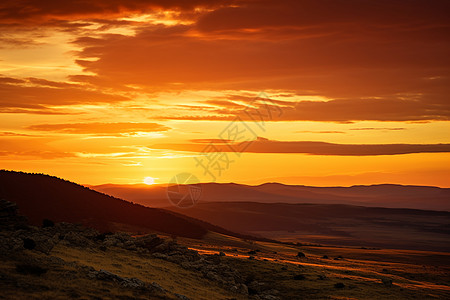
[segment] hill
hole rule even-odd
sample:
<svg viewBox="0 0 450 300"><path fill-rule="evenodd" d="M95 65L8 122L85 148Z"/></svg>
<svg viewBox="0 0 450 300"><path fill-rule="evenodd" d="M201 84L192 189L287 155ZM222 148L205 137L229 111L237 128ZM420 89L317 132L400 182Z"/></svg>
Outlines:
<svg viewBox="0 0 450 300"><path fill-rule="evenodd" d="M201 202L249 202L272 203L304 203L327 204L341 204L358 205L372 207L403 208L444 211L450 211L450 188L445 188L422 186L410 186L389 184L343 187L314 187L298 185L288 185L277 183L270 183L254 186L229 183L204 183L199 185L202 189L202 195ZM92 189L144 205L152 207L163 207L171 205L167 199L165 186L161 185L156 186L136 185L121 185L107 184L105 185L91 186Z"/></svg>
<svg viewBox="0 0 450 300"><path fill-rule="evenodd" d="M364 207L360 206L336 204L296 204L274 203L238 202L197 203L193 208L182 210L183 214L209 222L225 228L231 231L260 236L289 242L312 243L317 243L329 245L364 246L397 249L406 249L450 252L450 230L447 226L450 222L450 212L408 209ZM172 211L181 211L173 206Z"/></svg>
<svg viewBox="0 0 450 300"><path fill-rule="evenodd" d="M0 170L0 197L18 204L19 212L27 217L31 224L42 224L43 219L47 218L57 222L63 222L80 223L104 232L122 230L133 232L159 232L177 236L196 238L201 238L210 230L230 234L230 232L209 224L163 209L146 207L132 203L92 190L88 188L59 178L46 175Z"/></svg>

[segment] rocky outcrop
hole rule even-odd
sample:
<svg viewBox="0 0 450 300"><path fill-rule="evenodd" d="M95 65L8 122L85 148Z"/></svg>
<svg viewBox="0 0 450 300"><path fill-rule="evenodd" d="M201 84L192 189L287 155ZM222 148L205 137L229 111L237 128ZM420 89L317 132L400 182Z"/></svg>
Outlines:
<svg viewBox="0 0 450 300"><path fill-rule="evenodd" d="M89 278L106 281L112 281L117 283L121 286L127 288L136 289L149 292L163 294L167 291L155 282L151 283L147 283L137 278L122 277L118 275L108 271L101 269L98 271L92 268L89 269L88 276Z"/></svg>
<svg viewBox="0 0 450 300"><path fill-rule="evenodd" d="M16 204L12 202L8 201L4 199L0 199L0 230L7 229L15 229L20 228L26 226L27 220L25 217L18 215L18 208Z"/></svg>

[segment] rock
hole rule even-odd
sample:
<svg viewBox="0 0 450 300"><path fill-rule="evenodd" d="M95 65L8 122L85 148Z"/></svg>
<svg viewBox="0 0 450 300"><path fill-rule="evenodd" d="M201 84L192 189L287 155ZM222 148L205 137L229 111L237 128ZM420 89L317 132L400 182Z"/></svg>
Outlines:
<svg viewBox="0 0 450 300"><path fill-rule="evenodd" d="M7 199L0 199L0 230L6 229L9 230L21 228L27 228L27 220L25 217L18 215L18 209L17 204L6 200Z"/></svg>
<svg viewBox="0 0 450 300"><path fill-rule="evenodd" d="M95 277L100 280L110 281L122 279L121 277L111 272L101 269L99 271L95 273Z"/></svg>
<svg viewBox="0 0 450 300"><path fill-rule="evenodd" d="M47 233L38 231L30 233L26 239L25 237L24 244L25 247L25 241L27 238L34 241L35 242L35 246L33 249L37 251L41 252L48 255L53 248L59 241L59 235L57 234L53 235L55 236L50 236L48 232Z"/></svg>
<svg viewBox="0 0 450 300"><path fill-rule="evenodd" d="M221 259L219 255L218 254L214 254L214 255L209 256L207 259L213 263L215 264L219 264L221 263Z"/></svg>
<svg viewBox="0 0 450 300"><path fill-rule="evenodd" d="M318 277L319 280L323 280L327 279L327 276L322 274L319 274Z"/></svg>
<svg viewBox="0 0 450 300"><path fill-rule="evenodd" d="M154 234L149 234L151 235L147 235L136 238L134 242L137 248L138 247L143 248L143 249L152 250L157 246L163 243L165 241Z"/></svg>
<svg viewBox="0 0 450 300"><path fill-rule="evenodd" d="M186 296L179 294L175 293L174 295L179 299L184 300L189 300L191 299Z"/></svg>
<svg viewBox="0 0 450 300"><path fill-rule="evenodd" d="M225 253L221 251L220 253L219 251L219 256L226 256L226 254Z"/></svg>
<svg viewBox="0 0 450 300"><path fill-rule="evenodd" d="M302 258L306 257L306 255L302 252L298 252L297 257Z"/></svg>
<svg viewBox="0 0 450 300"><path fill-rule="evenodd" d="M248 251L247 254L254 255L255 255L258 253L254 250L250 250L252 251Z"/></svg>
<svg viewBox="0 0 450 300"><path fill-rule="evenodd" d="M130 240L131 241L126 241L124 244L124 248L128 250L135 251L137 250L137 248L135 244L135 242Z"/></svg>
<svg viewBox="0 0 450 300"><path fill-rule="evenodd" d="M120 283L120 284L122 287L138 289L141 288L145 288L146 284L142 281L140 279L134 278L122 278L122 280Z"/></svg>
<svg viewBox="0 0 450 300"><path fill-rule="evenodd" d="M321 258L325 259L329 259L330 258L326 255L322 255L324 256Z"/></svg>
<svg viewBox="0 0 450 300"><path fill-rule="evenodd" d="M168 261L178 264L180 264L186 260L186 258L182 255L176 254L178 255L168 255L166 259Z"/></svg>
<svg viewBox="0 0 450 300"><path fill-rule="evenodd" d="M247 285L243 284L241 284L237 287L239 288L238 291L240 293L246 295L248 295L249 291L248 293L248 289Z"/></svg>
<svg viewBox="0 0 450 300"><path fill-rule="evenodd" d="M153 289L160 293L165 293L166 291L162 286L155 282L152 282L150 285L152 288Z"/></svg>
<svg viewBox="0 0 450 300"><path fill-rule="evenodd" d="M282 298L269 294L265 294L258 296L261 298L259 299L270 300L278 300Z"/></svg>
<svg viewBox="0 0 450 300"><path fill-rule="evenodd" d="M93 245L92 241L86 238L82 233L75 231L69 231L71 232L67 232L64 236L64 240L70 243L71 245L79 247L84 247L82 248L88 247L92 247Z"/></svg>
<svg viewBox="0 0 450 300"><path fill-rule="evenodd" d="M137 278L132 278L122 277L118 275L108 271L101 269L98 272L93 269L88 270L88 277L94 279L106 281L111 281L119 283L122 287L134 289L146 290L160 293L164 293L167 291L158 284L154 282L150 284L148 284Z"/></svg>
<svg viewBox="0 0 450 300"><path fill-rule="evenodd" d="M51 264L61 266L61 265L65 265L67 263L64 260L58 257L53 256L49 256L48 258L48 262Z"/></svg>
<svg viewBox="0 0 450 300"><path fill-rule="evenodd" d="M261 283L257 281L252 281L252 282L248 284L248 292L251 294L260 294L266 289L264 283Z"/></svg>

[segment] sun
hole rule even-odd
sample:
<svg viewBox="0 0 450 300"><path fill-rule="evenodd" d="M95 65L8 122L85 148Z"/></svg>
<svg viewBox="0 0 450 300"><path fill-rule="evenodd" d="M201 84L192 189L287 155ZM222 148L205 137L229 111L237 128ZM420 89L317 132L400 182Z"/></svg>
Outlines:
<svg viewBox="0 0 450 300"><path fill-rule="evenodd" d="M145 177L143 181L143 182L148 185L152 185L156 182L155 181L153 177Z"/></svg>

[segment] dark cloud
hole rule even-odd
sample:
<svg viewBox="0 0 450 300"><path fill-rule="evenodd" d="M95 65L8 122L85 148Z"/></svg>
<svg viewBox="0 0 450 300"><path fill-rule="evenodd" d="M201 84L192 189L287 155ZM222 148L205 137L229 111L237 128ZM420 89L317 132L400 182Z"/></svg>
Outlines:
<svg viewBox="0 0 450 300"><path fill-rule="evenodd" d="M29 22L38 22L43 23L53 19L67 19L69 20L87 18L93 18L106 19L132 13L142 13L151 12L154 10L165 9L191 10L197 7L213 7L225 3L231 3L230 1L220 0L122 0L100 0L87 2L84 0L68 0L64 1L44 0L3 0L0 5L0 19L2 23Z"/></svg>
<svg viewBox="0 0 450 300"><path fill-rule="evenodd" d="M249 142L245 152L252 153L298 153L314 155L360 156L395 155L417 153L427 153L450 152L450 144L339 144L323 142L307 141L280 141L270 140L263 138L258 138L257 140ZM193 143L191 144L158 144L149 147L153 149L167 149L180 151L201 152L205 151L205 145ZM234 152L234 149L240 149L238 144L231 144L225 145L222 143L213 143L217 152Z"/></svg>
<svg viewBox="0 0 450 300"><path fill-rule="evenodd" d="M213 143L218 144L231 143L232 141L233 140L219 139L193 139L189 141L193 143L208 143L206 144Z"/></svg>
<svg viewBox="0 0 450 300"><path fill-rule="evenodd" d="M374 131L378 130L389 131L406 130L406 128L400 127L386 127L382 128L376 127L367 127L363 128L352 128L348 130L362 130L367 131L365 130L372 131L372 130Z"/></svg>

